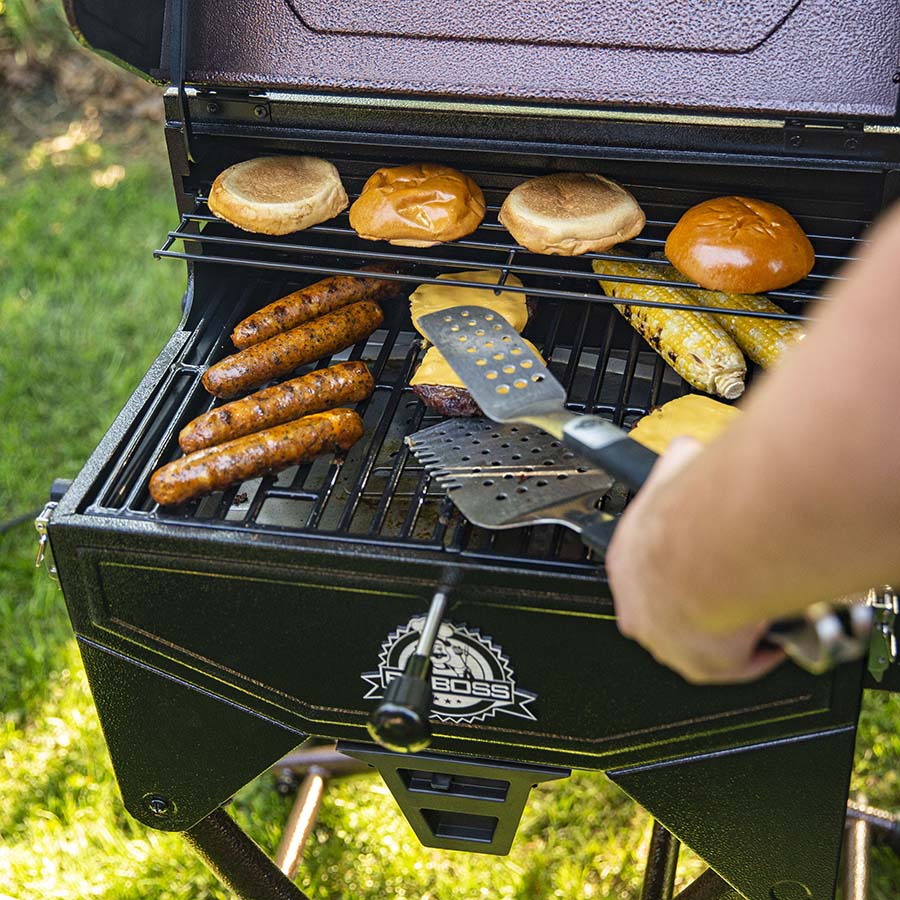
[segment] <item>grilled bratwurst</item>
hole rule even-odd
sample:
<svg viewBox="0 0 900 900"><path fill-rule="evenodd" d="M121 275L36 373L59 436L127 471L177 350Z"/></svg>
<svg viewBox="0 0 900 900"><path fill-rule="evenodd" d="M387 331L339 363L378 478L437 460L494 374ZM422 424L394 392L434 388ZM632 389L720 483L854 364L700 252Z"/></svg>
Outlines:
<svg viewBox="0 0 900 900"><path fill-rule="evenodd" d="M252 478L310 461L323 454L348 449L363 435L363 424L359 415L350 409L338 409L316 414L195 452L161 467L150 479L149 489L152 499L161 505L174 505Z"/></svg>
<svg viewBox="0 0 900 900"><path fill-rule="evenodd" d="M272 379L286 374L298 367L344 349L369 336L382 324L384 316L380 307L374 301L366 300L349 305L227 357L209 368L202 378L205 389L217 397L230 398L254 389Z"/></svg>
<svg viewBox="0 0 900 900"><path fill-rule="evenodd" d="M212 410L196 418L183 428L179 435L179 445L186 454L287 422L305 415L360 401L371 395L374 388L374 381L366 364L360 361L351 361L338 364L270 387Z"/></svg>
<svg viewBox="0 0 900 900"><path fill-rule="evenodd" d="M232 334L232 341L238 349L246 348L352 303L364 300L379 300L401 292L401 287L396 281L374 278L342 275L327 278L289 294L255 312L237 324ZM373 265L360 271L391 273L397 270L387 265Z"/></svg>

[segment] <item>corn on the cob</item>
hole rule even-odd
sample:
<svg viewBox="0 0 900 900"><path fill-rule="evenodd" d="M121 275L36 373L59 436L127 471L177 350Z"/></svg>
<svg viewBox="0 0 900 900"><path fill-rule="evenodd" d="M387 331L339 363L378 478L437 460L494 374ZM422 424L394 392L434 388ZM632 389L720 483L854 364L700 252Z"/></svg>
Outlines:
<svg viewBox="0 0 900 900"><path fill-rule="evenodd" d="M775 365L790 348L805 337L805 330L800 322L748 316L732 316L722 313L714 316L752 361L766 368ZM690 302L699 305L752 311L763 316L767 313L782 314L784 310L764 296L749 294L729 294L718 291L688 289L686 293ZM687 278L672 266L660 267L658 277L664 280L690 282Z"/></svg>
<svg viewBox="0 0 900 900"><path fill-rule="evenodd" d="M708 314L684 310L614 304L616 308L678 374L695 387L733 400L743 393L746 364L740 349L719 324ZM683 304L691 304L684 291L663 286L618 282L607 279L621 276L659 280L656 266L637 263L597 259L593 263L593 270L601 276L600 283L605 293L611 297Z"/></svg>

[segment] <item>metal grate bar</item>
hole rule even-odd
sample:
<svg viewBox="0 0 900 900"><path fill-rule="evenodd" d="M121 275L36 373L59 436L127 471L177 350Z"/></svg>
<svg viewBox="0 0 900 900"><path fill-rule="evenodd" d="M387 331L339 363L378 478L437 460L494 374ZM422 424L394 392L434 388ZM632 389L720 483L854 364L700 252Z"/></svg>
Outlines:
<svg viewBox="0 0 900 900"><path fill-rule="evenodd" d="M461 269L484 267L485 260L459 259L437 251L415 252L393 248L385 251L381 242L361 241L349 226L317 225L305 230L304 235L338 237L346 239L340 246L249 237L239 234L210 234L208 229L203 232L203 242L245 253L240 262L248 265L292 271L296 265L280 258L276 263L247 255L246 251L263 250L289 254L312 253L418 265L438 266ZM526 277L546 275L550 277L586 281L594 287L598 277L588 269L578 267L578 263L560 264L558 257L556 266L505 262L504 267ZM826 283L840 279L833 272L812 272L799 286L786 291L769 291L769 297L788 302L816 299L816 295L802 288L804 284ZM526 250L508 242L477 240L468 238L442 246L446 249L508 254L514 250L530 256ZM641 253L628 257L612 252L584 254L583 260L600 259L637 262L652 265L664 265L667 261ZM168 232L166 245L154 254L159 258L199 259L200 253L175 251L168 249L174 241L193 237L180 231ZM668 281L617 277L610 280L628 283L651 283L690 291L698 289L697 284ZM599 292L558 291L556 295L597 302L611 302ZM627 247L644 246L660 249L666 240L645 235L628 242ZM817 251L819 265L843 262L847 257ZM394 279L414 283L435 282L434 278L398 273ZM185 217L193 221L211 223L221 222L209 214L193 213ZM709 312L722 311L721 307L697 302L685 308ZM621 298L635 305L672 307L676 304ZM484 222L475 235L491 229L506 230L498 224ZM509 286L510 290L540 294L534 288ZM787 312L770 318L800 319L804 317ZM233 257L205 256L208 261L227 262ZM338 274L353 271L328 268ZM470 287L473 283L460 280L460 284ZM499 261L486 264L500 265Z"/></svg>

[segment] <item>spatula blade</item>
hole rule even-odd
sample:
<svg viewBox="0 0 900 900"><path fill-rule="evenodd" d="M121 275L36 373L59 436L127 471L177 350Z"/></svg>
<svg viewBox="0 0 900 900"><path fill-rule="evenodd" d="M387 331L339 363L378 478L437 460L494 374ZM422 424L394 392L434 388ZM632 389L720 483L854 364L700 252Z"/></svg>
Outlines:
<svg viewBox="0 0 900 900"><path fill-rule="evenodd" d="M565 390L542 361L507 321L499 314L485 307L465 306L446 309L419 317L416 323L455 371L486 415L496 422L522 421L547 412L562 411L566 397Z"/></svg>
<svg viewBox="0 0 900 900"><path fill-rule="evenodd" d="M491 529L503 529L539 524L561 524L580 532L584 520L597 515L596 506L612 485L612 478L603 471L588 465L552 436L532 426L498 424L482 419L461 419L446 421L408 436L405 441L428 473L448 494L454 503L472 524Z"/></svg>

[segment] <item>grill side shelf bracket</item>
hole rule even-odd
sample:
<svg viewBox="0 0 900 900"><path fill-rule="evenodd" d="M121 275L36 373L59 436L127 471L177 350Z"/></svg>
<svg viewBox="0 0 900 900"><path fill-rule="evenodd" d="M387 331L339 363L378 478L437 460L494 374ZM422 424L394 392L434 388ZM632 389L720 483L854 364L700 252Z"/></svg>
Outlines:
<svg viewBox="0 0 900 900"><path fill-rule="evenodd" d="M565 778L572 774L570 769L508 763L500 765L493 761L461 758L442 754L418 753L414 755L390 752L374 746L340 741L337 747L339 752L360 760L377 769L422 844L427 847L502 855L509 852L531 789L539 783Z"/></svg>

